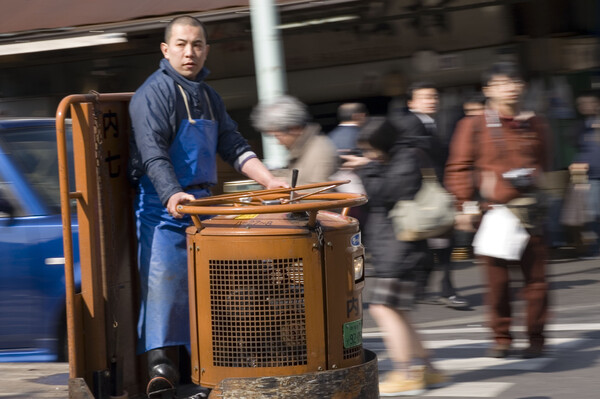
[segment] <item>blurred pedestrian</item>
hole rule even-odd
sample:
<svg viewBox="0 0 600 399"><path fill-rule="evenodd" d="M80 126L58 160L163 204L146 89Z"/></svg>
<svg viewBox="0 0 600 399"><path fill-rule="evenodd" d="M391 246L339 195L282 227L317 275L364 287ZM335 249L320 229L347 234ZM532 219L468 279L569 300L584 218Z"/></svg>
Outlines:
<svg viewBox="0 0 600 399"><path fill-rule="evenodd" d="M288 166L283 170L272 172L281 177L291 178L292 169L298 169L298 185L328 181L330 177L337 169L339 160L336 148L329 138L321 132L321 125L311 122L311 118L306 105L296 98L288 95L283 95L270 102L258 104L252 112L251 118L254 128L262 132L274 136L285 147L289 150Z"/></svg>
<svg viewBox="0 0 600 399"><path fill-rule="evenodd" d="M352 154L359 155L360 151L357 146L357 140L360 129L368 114L366 106L362 103L351 102L340 105L337 110L337 116L339 123L328 135L336 147L339 155L345 155ZM340 168L331 176L331 180L349 180L349 183L337 187L335 191L347 193L359 193L364 194L365 190L359 177L351 170ZM357 207L351 207L347 214L357 219L362 227L366 221L366 205L362 205Z"/></svg>
<svg viewBox="0 0 600 399"><path fill-rule="evenodd" d="M365 105L361 103L344 103L338 107L337 116L339 122L337 126L329 133L329 137L335 145L338 151L345 152L355 151L357 148L357 140L360 129L361 126L367 116L367 110Z"/></svg>
<svg viewBox="0 0 600 399"><path fill-rule="evenodd" d="M583 230L592 236L586 244L587 248L583 255L584 258L595 258L600 256L600 139L600 93L591 91L582 94L577 97L577 104L579 112L584 117L578 133L578 141L577 152L569 169L573 173L577 171L584 174L587 172L587 181L589 185L587 192L587 205L589 214L588 217L590 221L587 226L582 226Z"/></svg>
<svg viewBox="0 0 600 399"><path fill-rule="evenodd" d="M537 216L541 205L531 200L536 198L538 179L547 168L547 132L545 123L532 113L523 112L520 107L520 98L525 86L514 63L502 62L493 65L483 76L483 91L487 99L484 115L465 118L459 123L451 143L445 178L446 188L456 196L459 207L464 213L457 215L457 225L463 229L468 228L473 229L477 212L472 212L473 202L481 198L480 208L485 212L493 204L505 204L510 209L518 203L530 205L522 207L519 215L530 236L519 262L488 256L482 256L488 285L487 300L494 344L487 353L493 357L507 357L511 352L512 335L510 331L511 315L509 267L519 265L524 278L524 295L527 305L527 334L530 345L521 353L524 358L536 357L543 354L544 342L544 326L546 322L548 302L548 287L545 274L547 252L542 236L542 221Z"/></svg>
<svg viewBox="0 0 600 399"><path fill-rule="evenodd" d="M466 98L466 99L463 103L463 108L464 116L472 116L483 115L485 108L485 96L481 93L476 93Z"/></svg>
<svg viewBox="0 0 600 399"><path fill-rule="evenodd" d="M446 381L446 377L436 371L411 322L408 314L414 303L414 296L416 271L426 259L427 245L425 240L410 242L398 241L388 214L398 200L412 200L422 184L418 152L411 140L401 137L398 130L384 117L370 117L362 128L358 140L364 156L348 155L341 156L346 161L342 167L354 169L361 178L369 198L368 209L369 216L365 227L366 235L365 248L370 254L375 276L369 282L370 288L364 298L369 304L369 311L384 334L384 341L395 367L380 384L380 396L419 395L426 388Z"/></svg>
<svg viewBox="0 0 600 399"><path fill-rule="evenodd" d="M357 147L357 140L360 128L368 114L365 104L359 103L344 103L338 107L337 114L339 123L328 135L336 147L339 155L356 154L357 156L360 152ZM359 177L353 171L342 169L338 169L335 174L331 176L331 180L350 180L350 183L338 187L336 191L350 193L364 193L364 189ZM364 212L364 206L359 207L355 207L350 210L350 215L356 217L362 222L362 215Z"/></svg>
<svg viewBox="0 0 600 399"><path fill-rule="evenodd" d="M339 155L343 155L352 154L359 155L360 151L357 147L357 140L360 129L368 113L365 105L361 103L344 103L338 107L337 114L339 124L327 135L336 147ZM353 171L345 169L339 169L331 177L332 180L350 180L350 183L337 187L336 191L350 193L364 193L364 189L359 177ZM350 208L349 215L356 217L362 223L364 220L364 206Z"/></svg>
<svg viewBox="0 0 600 399"><path fill-rule="evenodd" d="M433 166L439 181L443 182L444 167L447 157L447 143L443 138L436 124L435 115L438 110L439 100L439 95L435 86L429 82L415 82L408 87L406 104L408 109L405 113L397 109L391 111L390 119L395 126L402 131L403 137L410 138L429 160ZM426 240L429 248L427 260L417 274L416 301L421 303L445 305L451 308L465 308L470 305L466 299L458 295L452 280L452 264L451 260L452 246L452 232L450 231L442 236ZM444 272L441 282L440 296L433 296L428 293L427 289L431 274L436 266Z"/></svg>
<svg viewBox="0 0 600 399"><path fill-rule="evenodd" d="M448 142L452 141L452 136L460 119L474 116L483 115L485 107L485 97L481 91L470 95L463 101L459 118L454 120L454 122L450 131ZM474 235L474 232L456 229L455 228L453 235L453 248L451 256L451 260L464 260L469 259L472 255L472 243Z"/></svg>
<svg viewBox="0 0 600 399"><path fill-rule="evenodd" d="M131 146L130 177L135 182L137 191L135 208L137 224L141 301L138 325L138 353L147 353L149 380L146 393L149 397L174 398L181 373L170 355L185 347L189 350L190 340L187 259L185 228L192 223L190 216L179 213L177 206L198 198L210 196L210 187L217 183L216 159L217 154L239 171L263 185L272 188L287 186L285 182L275 178L258 159L237 129L237 125L226 112L222 99L204 80L209 72L204 66L209 50L205 26L192 16L181 16L172 20L165 29L165 40L160 46L163 56L158 70L149 77L133 96L129 108L133 131ZM184 348L180 353L189 357ZM183 366L190 367L188 362L181 362ZM180 377L189 379L187 372Z"/></svg>

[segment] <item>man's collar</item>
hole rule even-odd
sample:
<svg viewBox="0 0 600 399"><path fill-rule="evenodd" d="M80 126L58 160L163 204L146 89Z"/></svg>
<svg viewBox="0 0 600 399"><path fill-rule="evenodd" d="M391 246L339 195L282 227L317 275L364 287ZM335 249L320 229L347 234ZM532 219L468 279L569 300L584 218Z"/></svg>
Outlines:
<svg viewBox="0 0 600 399"><path fill-rule="evenodd" d="M296 159L300 157L305 151L305 147L310 140L315 136L319 134L321 130L320 125L313 123L308 123L305 127L302 133L296 140L289 149L289 153L290 159Z"/></svg>
<svg viewBox="0 0 600 399"><path fill-rule="evenodd" d="M176 71L167 59L163 58L160 62L160 68L163 70L178 83L184 87L195 86L200 85L209 74L211 72L205 67L202 68L194 80L190 80L184 77Z"/></svg>
<svg viewBox="0 0 600 399"><path fill-rule="evenodd" d="M409 109L410 113L411 112L416 116L424 123L435 123L435 119L431 116L427 114L414 111Z"/></svg>

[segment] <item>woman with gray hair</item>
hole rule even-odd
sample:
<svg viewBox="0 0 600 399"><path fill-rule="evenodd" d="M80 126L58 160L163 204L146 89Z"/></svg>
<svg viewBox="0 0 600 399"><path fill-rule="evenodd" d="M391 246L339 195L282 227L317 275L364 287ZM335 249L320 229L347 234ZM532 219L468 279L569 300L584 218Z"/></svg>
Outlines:
<svg viewBox="0 0 600 399"><path fill-rule="evenodd" d="M326 135L321 134L321 126L312 122L307 106L296 98L288 95L283 95L267 103L261 103L255 107L251 115L251 120L254 128L277 139L279 143L288 149L289 155L287 168L278 172L273 170L273 173L281 177L291 177L291 170L298 169L298 185L327 181L337 169L338 159L336 147Z"/></svg>

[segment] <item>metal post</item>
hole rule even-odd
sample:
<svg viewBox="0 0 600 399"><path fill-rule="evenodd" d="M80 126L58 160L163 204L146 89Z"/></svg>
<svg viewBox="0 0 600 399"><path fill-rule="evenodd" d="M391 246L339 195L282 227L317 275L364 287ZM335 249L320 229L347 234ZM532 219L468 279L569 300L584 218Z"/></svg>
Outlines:
<svg viewBox="0 0 600 399"><path fill-rule="evenodd" d="M268 102L280 95L285 94L287 90L285 80L285 67L282 54L281 34L277 28L279 19L274 0L250 0L252 32L258 95L259 102ZM287 163L287 150L273 137L263 134L262 139L264 159L264 163L271 169L284 167Z"/></svg>

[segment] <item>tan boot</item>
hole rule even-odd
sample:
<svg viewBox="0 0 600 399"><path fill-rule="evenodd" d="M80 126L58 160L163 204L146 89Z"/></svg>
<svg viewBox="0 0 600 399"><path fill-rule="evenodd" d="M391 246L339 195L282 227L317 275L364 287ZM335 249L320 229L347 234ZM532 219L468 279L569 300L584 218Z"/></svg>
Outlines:
<svg viewBox="0 0 600 399"><path fill-rule="evenodd" d="M447 385L450 381L450 377L435 369L431 367L423 366L415 366L410 369L415 374L420 373L423 377L425 384L426 388L438 388Z"/></svg>
<svg viewBox="0 0 600 399"><path fill-rule="evenodd" d="M414 396L419 395L425 392L425 386L424 375L416 373L414 376L409 373L401 371L390 371L385 377L384 381L379 384L379 392L381 397L394 396Z"/></svg>

